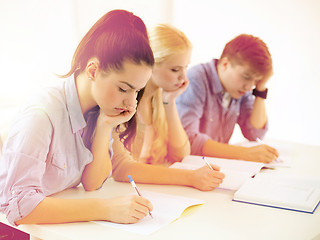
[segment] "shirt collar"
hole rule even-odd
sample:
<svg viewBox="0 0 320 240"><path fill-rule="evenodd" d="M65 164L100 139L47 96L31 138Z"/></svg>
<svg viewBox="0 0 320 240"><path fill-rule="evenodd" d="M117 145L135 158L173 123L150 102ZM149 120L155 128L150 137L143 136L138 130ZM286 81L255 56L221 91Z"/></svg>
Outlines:
<svg viewBox="0 0 320 240"><path fill-rule="evenodd" d="M208 72L209 71L208 75L213 77L212 78L211 81L213 81L213 86L215 86L213 90L214 94L218 94L220 93L222 98L222 96L225 92L225 91L221 83L218 75L216 65L217 67L218 59L213 59L213 60L209 66Z"/></svg>
<svg viewBox="0 0 320 240"><path fill-rule="evenodd" d="M86 127L86 122L84 117L82 113L79 99L76 87L74 75L71 75L66 81L64 87L66 98L66 104L73 133L75 133L82 129Z"/></svg>

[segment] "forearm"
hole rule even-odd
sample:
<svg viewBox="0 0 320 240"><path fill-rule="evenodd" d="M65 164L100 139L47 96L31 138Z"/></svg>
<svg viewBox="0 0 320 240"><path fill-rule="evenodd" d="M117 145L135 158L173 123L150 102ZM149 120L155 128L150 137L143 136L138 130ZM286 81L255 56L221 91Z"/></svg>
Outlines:
<svg viewBox="0 0 320 240"><path fill-rule="evenodd" d="M116 173L115 171L113 176L115 180L120 181L129 182L128 175L131 175L135 181L135 182L140 183L155 184L178 185L191 186L192 171L190 170L169 168L167 167L134 162L127 163L122 165L120 169L118 169Z"/></svg>
<svg viewBox="0 0 320 240"><path fill-rule="evenodd" d="M179 147L183 146L188 140L188 137L181 123L180 117L179 117L175 102L173 99L170 103L169 101L168 104L164 104L164 107L166 112L166 116L168 127L168 136L169 144L174 147ZM189 145L189 153L190 151L190 143Z"/></svg>
<svg viewBox="0 0 320 240"><path fill-rule="evenodd" d="M81 221L102 220L103 218L101 209L102 205L102 201L99 199L63 199L46 197L43 201L38 204L29 215L17 221L16 224L35 224L58 223L77 222Z"/></svg>
<svg viewBox="0 0 320 240"><path fill-rule="evenodd" d="M244 159L243 155L246 148L239 146L231 145L223 143L220 143L216 141L212 140L207 140L204 145L203 148L203 155L206 156L222 158L237 159Z"/></svg>
<svg viewBox="0 0 320 240"><path fill-rule="evenodd" d="M84 188L89 191L98 189L109 175L111 171L112 167L111 159L110 158L108 148L109 150L109 139L111 131L111 128L105 127L106 128L101 128L96 131L92 145L91 149L93 156L93 161L86 166L82 175L82 183Z"/></svg>
<svg viewBox="0 0 320 240"><path fill-rule="evenodd" d="M259 97L256 97L254 103L252 111L250 118L250 122L253 127L257 129L261 129L264 128L267 122L267 115L265 103L265 100Z"/></svg>

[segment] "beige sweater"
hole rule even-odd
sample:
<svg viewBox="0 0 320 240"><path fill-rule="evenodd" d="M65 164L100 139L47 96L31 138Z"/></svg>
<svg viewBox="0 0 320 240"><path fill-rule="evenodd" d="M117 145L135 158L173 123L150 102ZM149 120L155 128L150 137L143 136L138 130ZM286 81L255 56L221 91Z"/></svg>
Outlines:
<svg viewBox="0 0 320 240"><path fill-rule="evenodd" d="M150 164L154 164L153 162L164 166L168 166L175 162L180 161L187 155L190 154L189 149L189 141L187 140L184 145L178 148L173 146L164 140L163 141L163 146L167 149L162 149L166 151L165 157L161 157L161 159L151 159L151 163L145 158L141 159L140 156L141 150L143 146L145 136L145 132L147 128L137 117L137 130L135 138L130 151L127 150L119 138L119 134L114 130L112 134L113 140L113 157L112 155L113 174L114 176L122 178L120 175L122 174L121 168L125 165L131 162L137 162ZM151 148L153 147L152 143L154 142L150 139Z"/></svg>

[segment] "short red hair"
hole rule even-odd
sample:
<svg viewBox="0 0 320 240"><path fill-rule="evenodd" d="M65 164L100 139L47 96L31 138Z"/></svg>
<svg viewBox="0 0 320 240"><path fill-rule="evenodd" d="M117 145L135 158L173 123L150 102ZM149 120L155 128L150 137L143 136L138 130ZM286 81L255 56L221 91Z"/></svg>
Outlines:
<svg viewBox="0 0 320 240"><path fill-rule="evenodd" d="M266 44L259 38L252 35L245 34L241 34L233 39L225 45L225 47L221 55L220 59L225 57L229 59L232 64L243 65L248 64L252 71L263 75L264 76L269 76L273 73L272 60L271 55Z"/></svg>

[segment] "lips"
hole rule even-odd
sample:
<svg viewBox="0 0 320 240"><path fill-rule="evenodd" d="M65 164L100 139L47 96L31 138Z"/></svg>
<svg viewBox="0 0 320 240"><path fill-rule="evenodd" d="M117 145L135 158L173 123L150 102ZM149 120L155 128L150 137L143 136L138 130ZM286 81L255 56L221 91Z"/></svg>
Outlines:
<svg viewBox="0 0 320 240"><path fill-rule="evenodd" d="M175 83L175 87L179 88L183 85L183 81L182 83L176 84Z"/></svg>
<svg viewBox="0 0 320 240"><path fill-rule="evenodd" d="M116 111L120 113L127 111L127 109L123 108L115 108Z"/></svg>
<svg viewBox="0 0 320 240"><path fill-rule="evenodd" d="M242 91L238 91L241 96L245 95L246 92Z"/></svg>

